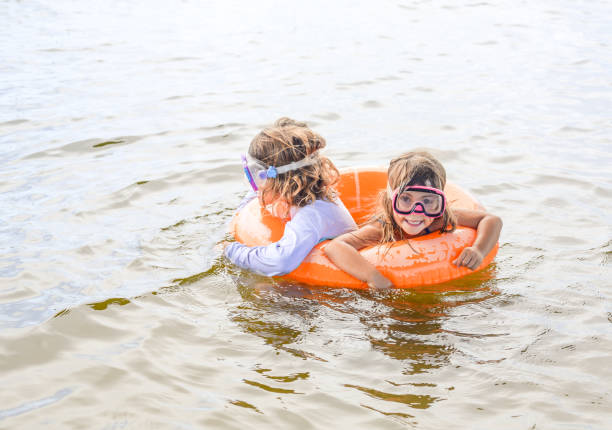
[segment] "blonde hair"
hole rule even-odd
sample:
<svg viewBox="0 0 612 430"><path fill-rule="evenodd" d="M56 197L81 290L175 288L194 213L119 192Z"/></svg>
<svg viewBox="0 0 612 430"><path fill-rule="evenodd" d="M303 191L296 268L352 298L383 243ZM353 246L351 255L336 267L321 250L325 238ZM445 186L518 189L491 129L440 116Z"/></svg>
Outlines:
<svg viewBox="0 0 612 430"><path fill-rule="evenodd" d="M303 159L326 146L325 139L313 131L304 123L283 116L275 122L273 126L263 130L252 139L248 152L251 156L270 166L280 167ZM261 192L263 200L268 196L275 200L280 199L293 206L303 207L318 199L333 201L337 195L334 186L339 180L339 172L332 162L327 157L316 155L315 163L284 173L280 173L274 178L268 178Z"/></svg>
<svg viewBox="0 0 612 430"><path fill-rule="evenodd" d="M444 167L434 156L427 152L408 152L390 161L388 172L388 187L393 190L411 185L417 185L434 187L443 190L446 184L446 173ZM376 212L367 223L381 223L382 227L381 243L390 243L394 241L406 239L405 234L393 217L393 206L392 197L387 189L379 193ZM444 233L454 231L456 227L456 220L451 210L447 205L442 216L442 226L439 230Z"/></svg>

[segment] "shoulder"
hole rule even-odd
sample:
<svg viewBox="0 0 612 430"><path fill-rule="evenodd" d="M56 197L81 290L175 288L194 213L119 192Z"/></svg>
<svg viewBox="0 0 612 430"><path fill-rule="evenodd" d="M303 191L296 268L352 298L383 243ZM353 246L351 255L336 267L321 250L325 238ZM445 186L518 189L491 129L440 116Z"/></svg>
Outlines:
<svg viewBox="0 0 612 430"><path fill-rule="evenodd" d="M298 209L294 216L294 217L303 216L334 217L338 217L340 215L346 215L350 216L349 212L340 200L330 201L319 199L307 205Z"/></svg>
<svg viewBox="0 0 612 430"><path fill-rule="evenodd" d="M318 203L317 201L302 207L292 207L291 212L291 218L287 225L296 226L301 226L301 228L311 228L320 229L325 219L331 215L331 213L327 207Z"/></svg>
<svg viewBox="0 0 612 430"><path fill-rule="evenodd" d="M362 237L370 239L375 241L379 241L381 239L383 231L383 221L377 221L366 224L360 227L357 231Z"/></svg>
<svg viewBox="0 0 612 430"><path fill-rule="evenodd" d="M318 199L304 207L309 207L318 209L327 210L333 210L337 208L344 208L342 201L338 199L332 200Z"/></svg>

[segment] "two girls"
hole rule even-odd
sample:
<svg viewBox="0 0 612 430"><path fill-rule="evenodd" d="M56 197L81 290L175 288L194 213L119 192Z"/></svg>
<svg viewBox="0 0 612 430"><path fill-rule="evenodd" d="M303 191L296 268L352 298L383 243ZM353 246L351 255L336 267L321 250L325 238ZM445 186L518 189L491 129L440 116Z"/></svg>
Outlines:
<svg viewBox="0 0 612 430"><path fill-rule="evenodd" d="M249 247L236 242L229 244L223 252L234 264L268 276L284 275L296 269L316 244L325 239L334 239L322 249L338 267L374 288L389 288L392 283L359 254L358 250L369 245L389 243L422 235L435 231L450 232L458 225L477 228L477 236L473 245L464 249L454 264L476 269L498 240L502 224L500 218L482 211L449 208L443 191L446 181L445 169L433 156L424 152L410 152L391 161L388 172L388 189L380 194L378 209L371 220L358 229L350 214L336 194L334 187L340 177L338 171L331 161L318 152L325 147L325 140L302 123L282 117L273 126L262 131L252 141L247 155L243 157L244 170L253 190L248 198L258 197L261 206L269 208L272 213L288 220L283 236L279 241L266 246Z"/></svg>

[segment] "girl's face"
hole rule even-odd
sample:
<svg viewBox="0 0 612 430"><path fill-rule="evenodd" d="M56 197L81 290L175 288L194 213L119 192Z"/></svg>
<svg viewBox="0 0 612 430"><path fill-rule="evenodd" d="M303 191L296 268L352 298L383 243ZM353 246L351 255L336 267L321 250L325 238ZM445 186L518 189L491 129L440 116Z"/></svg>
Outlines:
<svg viewBox="0 0 612 430"><path fill-rule="evenodd" d="M445 197L443 191L430 186L429 181L427 186L414 185L405 187L403 190L397 190L392 194L393 216L394 220L404 233L410 236L415 236L420 234L427 228L433 224L435 220L443 214L445 207Z"/></svg>
<svg viewBox="0 0 612 430"><path fill-rule="evenodd" d="M395 221L402 230L407 234L411 236L415 236L420 234L435 221L435 218L431 218L426 216L422 213L414 212L408 215L397 214L394 210L393 217Z"/></svg>

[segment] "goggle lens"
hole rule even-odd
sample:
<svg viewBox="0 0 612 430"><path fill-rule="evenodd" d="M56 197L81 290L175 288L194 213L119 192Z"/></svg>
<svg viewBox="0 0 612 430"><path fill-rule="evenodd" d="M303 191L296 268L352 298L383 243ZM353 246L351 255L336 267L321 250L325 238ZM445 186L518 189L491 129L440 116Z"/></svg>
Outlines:
<svg viewBox="0 0 612 430"><path fill-rule="evenodd" d="M434 188L417 186L405 187L401 192L396 192L393 199L393 207L396 212L403 215L407 215L413 213L423 213L426 217L436 218L443 214L445 207L445 197L442 191Z"/></svg>

